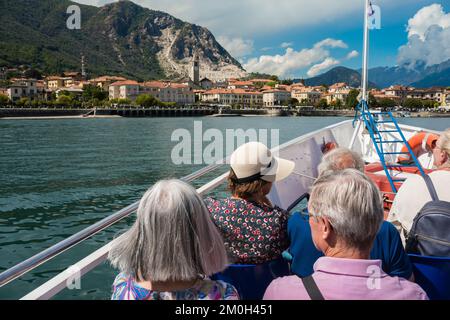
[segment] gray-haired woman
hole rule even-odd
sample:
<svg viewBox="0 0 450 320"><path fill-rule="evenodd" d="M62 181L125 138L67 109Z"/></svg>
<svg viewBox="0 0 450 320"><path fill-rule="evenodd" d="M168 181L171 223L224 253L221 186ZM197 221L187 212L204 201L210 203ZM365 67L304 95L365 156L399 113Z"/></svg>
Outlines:
<svg viewBox="0 0 450 320"><path fill-rule="evenodd" d="M418 300L427 299L426 293L417 285L405 279L397 277L391 277L382 270L382 260L370 260L370 253L374 240L383 220L383 208L380 192L371 180L362 173L354 169L346 169L322 176L314 183L308 207L311 217L309 221L314 244L325 256L318 259L314 265L314 272L312 276L301 279L296 276L285 277L274 280L267 289L264 298L268 300L291 300L296 299L305 300L309 299L346 300L380 299L385 300Z"/></svg>
<svg viewBox="0 0 450 320"><path fill-rule="evenodd" d="M207 300L238 299L238 294L234 287L224 282L210 280L206 277L225 269L228 263L223 240L210 218L209 213L202 199L193 187L179 180L164 180L155 184L141 199L137 213L137 219L132 228L115 241L109 255L110 262L122 272L114 280L112 300Z"/></svg>

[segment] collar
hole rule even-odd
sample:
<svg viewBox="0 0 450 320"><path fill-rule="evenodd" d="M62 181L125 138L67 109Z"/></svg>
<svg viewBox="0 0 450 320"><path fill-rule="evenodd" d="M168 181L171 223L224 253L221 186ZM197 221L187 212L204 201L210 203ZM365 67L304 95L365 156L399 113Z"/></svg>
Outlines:
<svg viewBox="0 0 450 320"><path fill-rule="evenodd" d="M386 277L387 275L382 269L382 261L380 260L347 259L343 258L325 257L320 257L314 265L314 272L321 272L331 274L335 274L351 276L363 277L367 278L375 275L381 277Z"/></svg>

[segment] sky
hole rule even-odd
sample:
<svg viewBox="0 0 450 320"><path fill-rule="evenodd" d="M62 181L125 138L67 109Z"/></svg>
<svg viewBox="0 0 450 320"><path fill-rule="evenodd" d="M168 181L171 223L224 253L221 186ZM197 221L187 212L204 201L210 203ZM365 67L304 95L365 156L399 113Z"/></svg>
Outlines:
<svg viewBox="0 0 450 320"><path fill-rule="evenodd" d="M283 78L308 78L324 72L338 65L359 69L362 63L364 0L229 0L225 1L211 0L132 0L137 4L152 9L166 12L185 21L206 27L211 31L222 46L238 59L247 71L275 74ZM381 17L381 29L370 31L370 48L369 67L405 65L412 67L419 62L433 65L450 59L450 0L372 0L372 5L380 7ZM100 6L118 0L75 0L80 3Z"/></svg>

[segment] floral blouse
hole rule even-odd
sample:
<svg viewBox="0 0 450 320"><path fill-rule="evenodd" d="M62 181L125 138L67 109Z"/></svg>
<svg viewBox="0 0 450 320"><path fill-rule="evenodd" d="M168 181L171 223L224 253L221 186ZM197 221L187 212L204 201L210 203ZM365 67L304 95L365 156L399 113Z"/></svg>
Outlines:
<svg viewBox="0 0 450 320"><path fill-rule="evenodd" d="M155 291L144 288L135 282L133 278L122 273L120 273L116 278L113 285L113 289L112 300L239 300L239 296L236 289L231 285L222 281L214 281L207 279L198 281L194 287L182 291L164 292Z"/></svg>
<svg viewBox="0 0 450 320"><path fill-rule="evenodd" d="M222 234L230 259L233 263L244 264L259 264L279 258L284 250L289 246L287 231L288 212L278 207L273 208L244 200L228 198L219 200L212 198L206 198L205 202L212 216L214 222Z"/></svg>

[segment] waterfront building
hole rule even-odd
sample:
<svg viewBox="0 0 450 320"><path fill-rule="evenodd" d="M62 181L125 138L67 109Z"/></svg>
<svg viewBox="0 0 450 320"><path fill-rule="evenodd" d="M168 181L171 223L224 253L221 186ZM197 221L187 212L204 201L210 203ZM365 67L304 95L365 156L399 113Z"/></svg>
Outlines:
<svg viewBox="0 0 450 320"><path fill-rule="evenodd" d="M234 80L229 80L228 85L228 89L232 89L233 90L237 89L252 90L254 89L254 86L252 81L242 81L236 80L232 79Z"/></svg>
<svg viewBox="0 0 450 320"><path fill-rule="evenodd" d="M406 96L407 98L411 98L425 100L432 100L441 103L442 101L442 97L444 96L445 88L437 87L431 87L433 88L421 89L413 89L408 92Z"/></svg>
<svg viewBox="0 0 450 320"><path fill-rule="evenodd" d="M235 106L239 106L247 108L257 108L263 106L263 93L254 91L248 91L241 89L214 89L203 92L201 100L204 102L215 103L224 105Z"/></svg>
<svg viewBox="0 0 450 320"><path fill-rule="evenodd" d="M406 98L410 90L408 87L399 85L393 85L386 89L385 90L385 96L388 98L398 99L402 99Z"/></svg>
<svg viewBox="0 0 450 320"><path fill-rule="evenodd" d="M126 81L127 79L123 77L117 76L109 76L105 75L94 79L89 80L89 84L100 87L101 88L107 92L109 87L112 83L122 81Z"/></svg>
<svg viewBox="0 0 450 320"><path fill-rule="evenodd" d="M343 82L339 83L336 83L330 86L328 90L330 93L334 93L341 92L349 91L351 88L347 83Z"/></svg>
<svg viewBox="0 0 450 320"><path fill-rule="evenodd" d="M165 102L173 102L179 104L191 104L195 103L195 93L193 92L188 84L157 81L151 81L145 82L140 86L140 94L149 94L151 95L160 101Z"/></svg>
<svg viewBox="0 0 450 320"><path fill-rule="evenodd" d="M351 90L347 89L345 90L341 90L337 92L331 92L325 95L325 100L326 98L327 102L329 105L333 103L334 102L340 101L344 104L346 100L350 91Z"/></svg>
<svg viewBox="0 0 450 320"><path fill-rule="evenodd" d="M159 81L150 81L141 83L131 80L124 81L119 81L114 83L109 86L109 99L129 99L133 101L141 94L148 94L163 102L173 102L179 104L191 104L195 103L195 94L187 84L174 83Z"/></svg>
<svg viewBox="0 0 450 320"><path fill-rule="evenodd" d="M14 79L11 79L12 84L8 86L7 91L7 95L11 101L16 101L22 98L27 98L33 100L41 98L43 94L42 90L38 90L38 80L34 79L22 78L18 78Z"/></svg>
<svg viewBox="0 0 450 320"><path fill-rule="evenodd" d="M288 91L281 90L277 89L271 89L273 90L268 90L263 92L263 104L265 108L270 107L279 106L287 102L291 99L291 93Z"/></svg>
<svg viewBox="0 0 450 320"><path fill-rule="evenodd" d="M307 103L313 105L319 102L322 96L322 93L310 87L296 86L297 87L293 87L291 93L291 97L295 99L300 103Z"/></svg>
<svg viewBox="0 0 450 320"><path fill-rule="evenodd" d="M61 88L55 91L57 99L58 98L62 95L67 93L76 96L81 96L83 93L83 89L82 89L78 87L69 87L65 88Z"/></svg>
<svg viewBox="0 0 450 320"><path fill-rule="evenodd" d="M135 81L131 80L127 80L125 81L119 81L112 83L109 87L109 96L110 100L113 99L126 99L135 100L139 94L139 83Z"/></svg>

